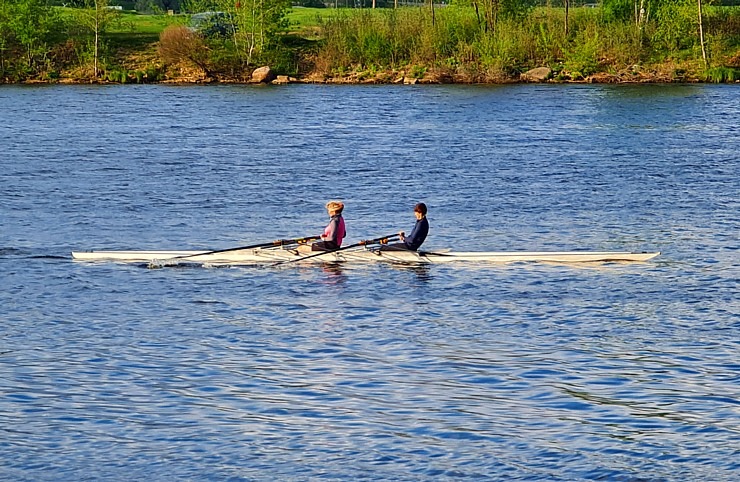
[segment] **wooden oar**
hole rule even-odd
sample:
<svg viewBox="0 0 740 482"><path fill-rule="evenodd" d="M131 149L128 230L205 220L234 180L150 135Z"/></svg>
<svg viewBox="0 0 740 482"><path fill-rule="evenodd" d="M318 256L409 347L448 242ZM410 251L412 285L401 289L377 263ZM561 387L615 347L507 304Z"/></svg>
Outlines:
<svg viewBox="0 0 740 482"><path fill-rule="evenodd" d="M279 239L274 241L259 243L251 245L236 247L210 251L201 253L179 256L174 257L154 263L154 262L149 264L149 268L159 267L185 259L194 257L247 249L252 249L282 246L294 244L304 244L311 241L320 239L320 236L311 236L307 237L290 239Z"/></svg>
<svg viewBox="0 0 740 482"><path fill-rule="evenodd" d="M302 261L329 253L334 253L362 246L374 244L387 244L390 239L399 237L399 234L392 234L390 235L384 236L368 240L363 240L357 243L340 248L335 250L321 251L302 257L278 262L273 265L274 266Z"/></svg>

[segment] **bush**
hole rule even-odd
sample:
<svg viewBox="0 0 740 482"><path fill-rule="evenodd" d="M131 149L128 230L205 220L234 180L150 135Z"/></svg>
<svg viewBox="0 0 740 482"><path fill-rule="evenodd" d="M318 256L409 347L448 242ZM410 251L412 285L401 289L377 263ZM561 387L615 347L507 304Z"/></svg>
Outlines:
<svg viewBox="0 0 740 482"><path fill-rule="evenodd" d="M715 83L734 82L740 80L740 69L738 69L727 67L716 67L706 71L705 77L707 81Z"/></svg>
<svg viewBox="0 0 740 482"><path fill-rule="evenodd" d="M579 38L571 47L565 49L563 66L564 70L568 72L573 80L578 80L589 76L597 72L599 64L598 60L599 50L599 37L595 32L588 36L584 31L584 35Z"/></svg>
<svg viewBox="0 0 740 482"><path fill-rule="evenodd" d="M208 52L208 48L203 39L198 34L183 26L169 26L161 33L158 49L159 54L164 62L172 65L185 64L189 64L200 68L207 77L211 71Z"/></svg>
<svg viewBox="0 0 740 482"><path fill-rule="evenodd" d="M623 22L633 20L634 14L634 4L633 0L603 0L602 5L605 20L608 22L614 22L612 21Z"/></svg>

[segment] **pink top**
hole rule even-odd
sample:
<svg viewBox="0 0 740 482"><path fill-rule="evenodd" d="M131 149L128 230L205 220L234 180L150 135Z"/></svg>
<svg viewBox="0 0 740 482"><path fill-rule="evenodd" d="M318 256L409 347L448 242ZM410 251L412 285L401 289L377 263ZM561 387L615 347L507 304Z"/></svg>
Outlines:
<svg viewBox="0 0 740 482"><path fill-rule="evenodd" d="M344 220L341 215L336 215L331 218L330 223L326 227L322 235L322 239L328 242L332 242L336 244L337 248L341 246L343 240L346 236L346 230Z"/></svg>

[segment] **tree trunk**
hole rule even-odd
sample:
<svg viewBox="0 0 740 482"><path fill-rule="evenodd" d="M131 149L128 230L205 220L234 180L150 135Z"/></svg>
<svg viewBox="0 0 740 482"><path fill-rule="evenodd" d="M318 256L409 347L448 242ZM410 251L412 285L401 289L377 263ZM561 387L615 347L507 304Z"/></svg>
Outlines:
<svg viewBox="0 0 740 482"><path fill-rule="evenodd" d="M247 65L251 65L251 60L255 49L257 16L256 17L257 3L253 0L252 5L251 16L252 14L251 25L250 27L251 31L249 37L249 42L247 60Z"/></svg>
<svg viewBox="0 0 740 482"><path fill-rule="evenodd" d="M565 8L565 36L567 37L569 33L569 5L570 1L568 0L564 0Z"/></svg>
<svg viewBox="0 0 740 482"><path fill-rule="evenodd" d="M644 30L644 24L646 20L646 15L645 4L646 0L639 0L639 6L638 4L638 0L636 0L635 5L635 17L636 25L638 30L640 46L643 44Z"/></svg>
<svg viewBox="0 0 740 482"><path fill-rule="evenodd" d="M704 61L705 67L708 67L708 63L705 45L703 29L703 25L702 4L701 0L698 0L698 11L699 29L700 41L702 52L703 59Z"/></svg>
<svg viewBox="0 0 740 482"><path fill-rule="evenodd" d="M99 19L99 6L97 0L95 3L95 17L94 26L95 24L94 33L95 37L94 44L94 77L97 78L99 70L98 67L99 43L99 32L100 28Z"/></svg>

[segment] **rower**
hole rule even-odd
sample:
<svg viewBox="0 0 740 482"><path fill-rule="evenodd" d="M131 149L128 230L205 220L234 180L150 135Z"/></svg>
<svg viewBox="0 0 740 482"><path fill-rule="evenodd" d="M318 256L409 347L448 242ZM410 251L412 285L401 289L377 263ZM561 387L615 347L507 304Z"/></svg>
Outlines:
<svg viewBox="0 0 740 482"><path fill-rule="evenodd" d="M399 235L401 242L390 244L381 248L381 251L406 250L417 251L425 241L429 231L429 224L427 218L427 207L425 203L421 202L415 205L414 209L414 213L417 220L410 234L406 236L404 231L400 231Z"/></svg>
<svg viewBox="0 0 740 482"><path fill-rule="evenodd" d="M324 251L333 251L340 248L343 240L346 236L346 232L345 223L342 214L344 207L343 201L329 201L325 206L327 210L330 220L323 233L320 237L322 241L318 241L311 244L297 247L299 252Z"/></svg>

